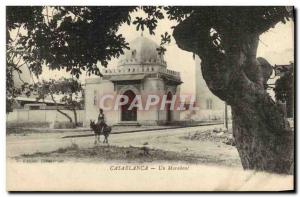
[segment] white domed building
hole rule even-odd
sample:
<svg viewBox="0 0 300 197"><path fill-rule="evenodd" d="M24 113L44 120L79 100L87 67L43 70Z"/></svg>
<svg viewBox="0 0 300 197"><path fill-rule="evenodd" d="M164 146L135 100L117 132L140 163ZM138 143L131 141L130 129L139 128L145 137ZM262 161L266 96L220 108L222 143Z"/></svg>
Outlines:
<svg viewBox="0 0 300 197"><path fill-rule="evenodd" d="M172 109L169 104L162 108L161 101L155 105L156 99L148 95L155 95L162 99L164 95L169 102L174 97L179 98L181 80L180 73L172 70L168 70L166 62L163 56L158 53L157 49L159 46L153 41L142 36L129 43L130 50L126 50L124 55L120 57L117 67L113 69L104 69L100 72L104 75L100 78L91 78L86 80L85 95L85 106L86 110L85 121L87 127L91 120L97 120L99 108L103 109L106 118L106 122L111 125L119 124L124 125L158 125L170 123L175 121L179 121L180 117L180 112ZM122 94L129 98L127 103L123 104ZM147 98L152 104L147 110ZM130 105L133 103L139 103L136 105Z"/></svg>

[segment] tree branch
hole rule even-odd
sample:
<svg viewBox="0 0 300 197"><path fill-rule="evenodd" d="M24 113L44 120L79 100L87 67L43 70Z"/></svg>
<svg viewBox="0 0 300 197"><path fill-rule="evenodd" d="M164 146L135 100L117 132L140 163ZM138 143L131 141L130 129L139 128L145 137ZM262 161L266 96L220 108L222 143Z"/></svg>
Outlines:
<svg viewBox="0 0 300 197"><path fill-rule="evenodd" d="M55 104L56 106L56 110L63 115L68 118L71 123L73 122L71 117L66 113L65 113L58 108L58 105L55 99L54 98L53 94L51 92L50 94L51 98Z"/></svg>

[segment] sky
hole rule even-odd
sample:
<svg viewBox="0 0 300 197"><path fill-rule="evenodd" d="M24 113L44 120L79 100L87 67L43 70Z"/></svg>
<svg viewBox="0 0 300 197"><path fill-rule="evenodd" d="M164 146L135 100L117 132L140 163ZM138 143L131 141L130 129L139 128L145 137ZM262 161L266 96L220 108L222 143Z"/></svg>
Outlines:
<svg viewBox="0 0 300 197"><path fill-rule="evenodd" d="M291 61L294 61L294 22L288 22L285 24L279 23L273 28L261 35L257 53L257 57L265 57L272 65L277 64L287 64ZM195 94L195 61L192 53L182 50L178 48L174 39L173 38L170 44L166 46L167 50L164 57L167 63L168 69L169 69L181 72L181 78L184 83L181 86L181 93L186 94ZM170 34L172 34L171 26L176 25L176 22L165 19L158 23L158 25L154 35L150 35L146 29L143 33L143 36L148 38L159 44L160 42L160 35L167 31ZM133 25L129 26L125 24L120 27L119 31L126 39L129 42L139 36L141 36L141 31L136 31L135 26ZM53 78L57 79L63 76L67 76L65 72L59 71L51 71L45 68L41 77L41 79L46 79ZM109 63L108 68L113 68L117 66L118 59L114 59ZM132 18L143 15L142 10L132 14ZM83 82L87 76L83 74L79 79ZM91 77L97 77L96 75Z"/></svg>

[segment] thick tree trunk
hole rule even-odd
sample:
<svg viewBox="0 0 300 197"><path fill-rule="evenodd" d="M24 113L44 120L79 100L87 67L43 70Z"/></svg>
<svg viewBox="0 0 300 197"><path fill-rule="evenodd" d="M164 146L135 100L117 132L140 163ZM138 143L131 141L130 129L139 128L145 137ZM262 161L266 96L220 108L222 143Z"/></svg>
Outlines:
<svg viewBox="0 0 300 197"><path fill-rule="evenodd" d="M174 30L173 35L178 46L184 50L190 51L198 55L201 59L201 66L203 77L212 93L229 104L232 108L233 122L233 133L236 143L236 147L240 155L242 166L246 169L251 169L279 173L291 174L293 172L294 158L294 136L293 131L288 129L285 123L284 114L267 93L265 87L267 79L270 77L270 66L264 58L256 59L256 55L259 38L259 34L251 34L245 35L241 32L229 29L224 30L222 27L215 27L216 30L222 32L221 37L223 52L218 48L212 45L210 39L210 27L205 28L198 20L197 16L188 18L177 26Z"/></svg>
<svg viewBox="0 0 300 197"><path fill-rule="evenodd" d="M66 117L69 121L71 124L73 122L72 118L66 113L62 111L59 109L57 109L57 111Z"/></svg>
<svg viewBox="0 0 300 197"><path fill-rule="evenodd" d="M251 104L247 106L245 105L235 106L237 105L232 106L233 130L233 135L236 142L236 147L240 156L242 165L244 169L251 169L260 170L278 173L293 174L293 152L294 148L293 139L293 131L287 130L276 131L271 128L268 122L261 117L265 116L264 112L260 109L260 105Z"/></svg>
<svg viewBox="0 0 300 197"><path fill-rule="evenodd" d="M74 121L76 128L78 126L78 122L76 109L71 110L73 111L74 117Z"/></svg>

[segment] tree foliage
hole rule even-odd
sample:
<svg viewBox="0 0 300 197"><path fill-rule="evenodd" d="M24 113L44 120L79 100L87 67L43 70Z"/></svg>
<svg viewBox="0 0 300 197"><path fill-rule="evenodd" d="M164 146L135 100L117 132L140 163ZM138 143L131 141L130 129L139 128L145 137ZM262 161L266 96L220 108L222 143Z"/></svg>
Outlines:
<svg viewBox="0 0 300 197"><path fill-rule="evenodd" d="M7 74L7 111L11 111L11 104L14 98L21 94L21 90L15 88L13 81L13 72L21 74L20 66L27 66L31 72L37 76L41 74L43 65L51 69L55 69L59 70L64 69L77 78L84 71L90 74L101 75L97 63L106 67L109 61L114 57L118 57L122 54L124 49L128 48L128 44L122 34L117 33L118 28L122 23L130 22L131 18L129 13L135 11L137 7L80 7L76 6L56 7L48 7L36 6L32 7L8 6L7 9ZM12 35L12 30L18 30L16 39ZM26 33L21 35L19 32L22 28ZM15 62L21 62L20 65Z"/></svg>
<svg viewBox="0 0 300 197"><path fill-rule="evenodd" d="M49 96L56 105L58 113L59 112L65 116L71 121L69 122L73 122L73 119L67 114L62 111L59 107L58 103L62 103L66 109L70 110L74 112L74 121L75 125L78 125L77 118L76 110L82 109L84 104L82 98L83 90L81 85L78 81L71 78L61 78L60 80L56 80L52 79L48 81L43 80L43 81L34 84L33 86L34 92L33 92L36 96L37 101L38 100L43 100L47 98ZM58 96L62 98L58 98L60 99L54 98Z"/></svg>
<svg viewBox="0 0 300 197"><path fill-rule="evenodd" d="M101 75L96 63L99 62L105 67L113 57L118 57L122 54L124 49L128 49L128 44L122 34L117 33L119 26L125 23L136 25L137 30L147 28L150 34L154 34L159 20L164 19L166 14L168 19L177 21L179 23L188 17L197 17L197 21L195 21L195 28L201 25L201 32L196 32L196 34L202 33L202 39L195 35L195 38L200 39L204 42L211 41L220 48L222 48L220 37L225 36L226 32L235 33L235 39L244 39L243 35L252 34L259 34L266 31L280 21L285 22L290 16L289 12L283 7L180 7L144 6L140 8L146 13L146 17L137 17L132 21L130 14L138 9L138 7L112 7L108 6L104 7L76 6L28 7L9 7L7 9L7 32L8 44L11 40L9 30L22 27L27 31L27 35L20 35L18 42L18 50L24 53L23 59L34 73L40 74L42 65L45 65L52 69L65 69L77 77L84 71L86 71L91 74ZM217 32L212 33L210 29L214 29ZM161 40L167 40L164 36Z"/></svg>
<svg viewBox="0 0 300 197"><path fill-rule="evenodd" d="M237 42L247 40L247 35L252 34L258 35L266 31L280 21L284 22L289 19L290 14L285 7L185 7L171 6L167 7L157 6L147 6L139 7L146 13L146 17L137 17L132 21L130 14L138 10L138 7L101 7L63 6L41 7L33 6L35 7L7 7L7 25L8 59L19 53L23 61L33 73L37 75L41 74L43 64L51 69L64 69L78 78L80 74L84 71L90 74L102 75L97 66L97 62L106 67L111 58L118 57L122 54L124 49L128 49L128 44L122 34L118 34L118 28L125 23L136 25L136 30L148 28L150 34L154 34L159 20L164 19L166 15L169 20L174 20L178 23L182 23L187 18L193 19L193 26L178 35L176 39L187 40L189 47L185 50L194 51L191 49L205 50L212 47L215 61L222 61L227 49L223 46L229 33ZM10 30L22 28L28 32L24 35L19 35L17 41L13 41L10 34ZM164 53L166 49L162 46L170 42L170 35L166 34L162 35L162 40L160 48L158 49L159 53ZM184 32L191 31L195 29L199 29L191 39L190 34L185 35ZM8 68L19 69L11 61L7 61ZM13 43L14 49L10 48L10 43Z"/></svg>
<svg viewBox="0 0 300 197"><path fill-rule="evenodd" d="M286 104L285 107L287 117L294 117L294 70L293 66L289 67L288 67L286 71L285 70L283 74L275 83L275 87L274 89L276 100Z"/></svg>
<svg viewBox="0 0 300 197"><path fill-rule="evenodd" d="M285 102L291 100L291 97L294 97L294 92L293 94L294 88L294 80L293 67L290 68L292 69L287 70L283 75L283 76L278 79L275 83L275 89L274 87L275 95L276 99L282 101L280 102Z"/></svg>

